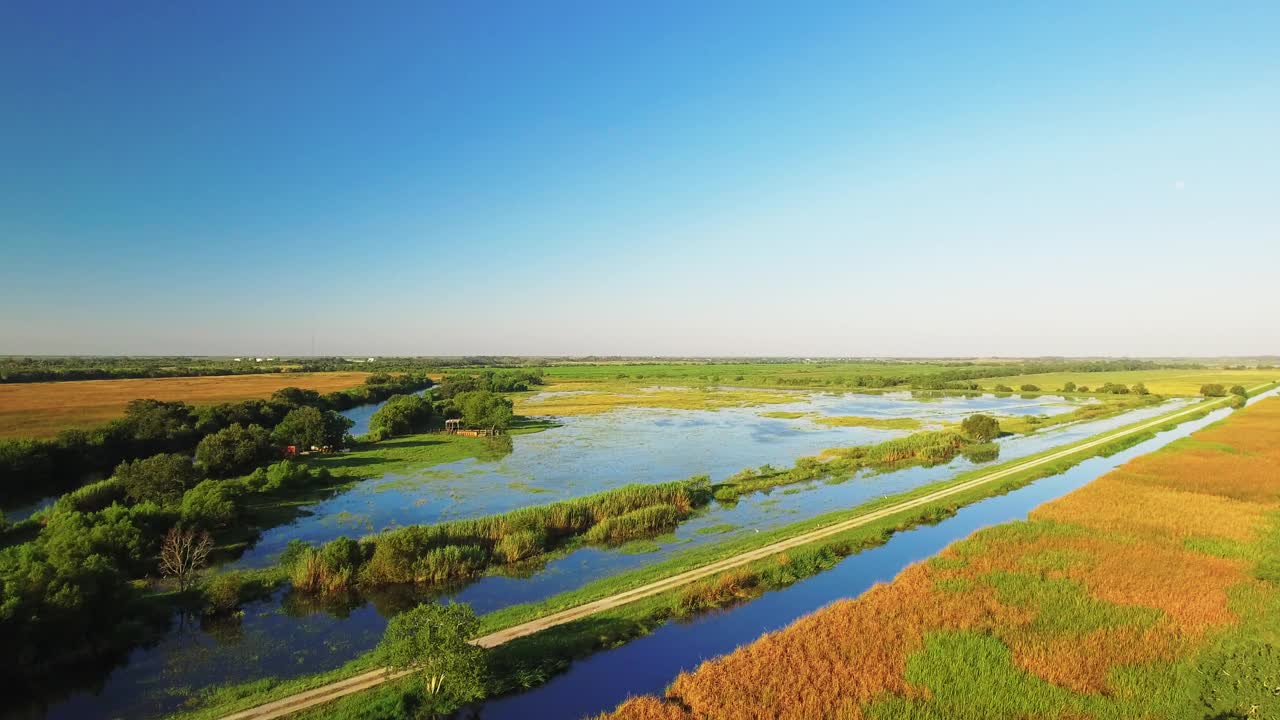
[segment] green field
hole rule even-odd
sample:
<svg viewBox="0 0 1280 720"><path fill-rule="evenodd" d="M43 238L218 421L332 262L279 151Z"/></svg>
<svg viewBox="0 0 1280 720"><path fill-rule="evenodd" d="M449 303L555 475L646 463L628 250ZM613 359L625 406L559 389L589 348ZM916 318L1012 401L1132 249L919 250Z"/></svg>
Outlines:
<svg viewBox="0 0 1280 720"><path fill-rule="evenodd" d="M1280 369L1259 369L1231 370L1215 368L1196 369L1160 369L1093 373L1075 372L1062 372L1005 376L978 380L983 389L992 389L998 383L1017 389L1024 384L1033 384L1045 391L1058 390L1068 381L1094 389L1106 383L1115 383L1130 386L1137 383L1144 383L1150 392L1161 395L1198 395L1203 384L1218 383L1228 387L1239 384L1247 388L1280 379Z"/></svg>

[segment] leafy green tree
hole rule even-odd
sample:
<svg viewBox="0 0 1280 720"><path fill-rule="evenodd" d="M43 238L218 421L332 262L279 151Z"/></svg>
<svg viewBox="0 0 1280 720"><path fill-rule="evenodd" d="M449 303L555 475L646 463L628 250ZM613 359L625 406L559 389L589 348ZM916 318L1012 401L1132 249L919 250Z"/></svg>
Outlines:
<svg viewBox="0 0 1280 720"><path fill-rule="evenodd" d="M1036 385L1028 383L1020 385L1020 390L1023 392L1037 392L1041 389Z"/></svg>
<svg viewBox="0 0 1280 720"><path fill-rule="evenodd" d="M208 478L186 492L182 498L181 511L184 522L193 526L207 528L219 528L230 524L236 515L235 493L231 490L231 483Z"/></svg>
<svg viewBox="0 0 1280 720"><path fill-rule="evenodd" d="M394 670L409 670L418 674L423 682L422 710L438 716L450 713L467 703L483 697L487 672L484 650L468 642L479 630L479 622L469 605L454 603L448 605L422 604L391 619L376 652L382 662Z"/></svg>
<svg viewBox="0 0 1280 720"><path fill-rule="evenodd" d="M983 414L975 414L964 419L961 424L962 432L971 439L980 443L990 442L999 436L1001 431L997 420L993 417Z"/></svg>
<svg viewBox="0 0 1280 720"><path fill-rule="evenodd" d="M1146 387L1144 383L1139 382L1135 384L1131 387L1131 392L1136 395L1149 395L1150 391Z"/></svg>
<svg viewBox="0 0 1280 720"><path fill-rule="evenodd" d="M1223 397L1228 393L1222 384L1212 383L1210 384L1203 384L1200 390L1202 396L1207 397Z"/></svg>
<svg viewBox="0 0 1280 720"><path fill-rule="evenodd" d="M1077 389L1076 383L1069 381L1063 385L1062 390L1064 392L1075 392Z"/></svg>
<svg viewBox="0 0 1280 720"><path fill-rule="evenodd" d="M993 387L994 392L1001 393L1010 393L1014 391L1010 386L1002 384L997 384Z"/></svg>
<svg viewBox="0 0 1280 720"><path fill-rule="evenodd" d="M1234 385L1229 389L1229 393L1247 399L1248 395L1247 390L1243 386L1239 385Z"/></svg>
<svg viewBox="0 0 1280 720"><path fill-rule="evenodd" d="M370 435L377 439L399 436L426 430L433 420L434 412L431 400L421 395L395 395L390 398L370 418Z"/></svg>
<svg viewBox="0 0 1280 720"><path fill-rule="evenodd" d="M512 401L498 394L487 391L470 391L458 394L453 399L453 405L459 412L465 425L475 428L485 428L495 431L508 428L514 417Z"/></svg>
<svg viewBox="0 0 1280 720"><path fill-rule="evenodd" d="M244 474L277 455L270 433L259 425L253 424L246 427L236 423L205 437L196 446L195 457L196 461L206 474L213 477L227 477Z"/></svg>
<svg viewBox="0 0 1280 720"><path fill-rule="evenodd" d="M308 406L295 409L287 414L273 432L273 438L279 445L294 445L304 448L342 445L347 432L354 422L330 410L322 410Z"/></svg>
<svg viewBox="0 0 1280 720"><path fill-rule="evenodd" d="M189 457L181 454L159 454L143 459L123 462L115 469L114 476L123 487L127 496L136 502L152 501L162 505L177 504L186 490L194 485L198 478L198 473Z"/></svg>

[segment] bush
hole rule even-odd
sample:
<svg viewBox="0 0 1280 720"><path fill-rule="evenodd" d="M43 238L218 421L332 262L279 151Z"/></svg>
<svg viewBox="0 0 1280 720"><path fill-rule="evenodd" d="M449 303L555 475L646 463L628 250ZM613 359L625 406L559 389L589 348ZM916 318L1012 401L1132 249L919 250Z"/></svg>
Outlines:
<svg viewBox="0 0 1280 720"><path fill-rule="evenodd" d="M204 601L204 613L210 615L215 615L228 613L238 609L241 602L245 579L243 574L239 572L229 572L214 576L204 583L202 590Z"/></svg>
<svg viewBox="0 0 1280 720"><path fill-rule="evenodd" d="M1025 392L1037 392L1041 389L1036 385L1027 383L1020 386L1020 391Z"/></svg>
<svg viewBox="0 0 1280 720"><path fill-rule="evenodd" d="M262 490L270 492L294 489L308 485L311 479L311 474L305 465L299 462L285 459L266 468L265 474L266 481L262 486Z"/></svg>
<svg viewBox="0 0 1280 720"><path fill-rule="evenodd" d="M245 473L276 456L276 450L272 443L270 433L258 424L245 427L237 423L203 438L196 447L195 456L196 461L207 475L214 477L228 477Z"/></svg>
<svg viewBox="0 0 1280 720"><path fill-rule="evenodd" d="M161 505L176 504L182 497L184 492L195 484L198 474L189 457L179 454L160 454L139 460L122 462L116 469L114 475L123 488L126 495L136 502L153 501Z"/></svg>
<svg viewBox="0 0 1280 720"><path fill-rule="evenodd" d="M1215 383L1202 385L1200 392L1203 397L1223 397L1227 395L1227 391L1222 384Z"/></svg>
<svg viewBox="0 0 1280 720"><path fill-rule="evenodd" d="M182 496L182 519L188 524L208 529L220 528L230 524L236 513L235 494L231 484L222 480L208 479L201 482Z"/></svg>
<svg viewBox="0 0 1280 720"><path fill-rule="evenodd" d="M93 512L102 510L118 501L123 501L127 496L124 485L115 477L89 484L65 494L58 499L54 506L56 512L74 511L83 512Z"/></svg>
<svg viewBox="0 0 1280 720"><path fill-rule="evenodd" d="M1131 392L1136 395L1144 396L1150 394L1144 383L1139 382L1135 384L1131 387Z"/></svg>
<svg viewBox="0 0 1280 720"><path fill-rule="evenodd" d="M1247 390L1241 385L1234 385L1229 389L1229 393L1243 398L1247 398L1248 394Z"/></svg>
<svg viewBox="0 0 1280 720"><path fill-rule="evenodd" d="M1090 392L1090 387L1083 385L1077 387L1077 392L1086 393Z"/></svg>
<svg viewBox="0 0 1280 720"><path fill-rule="evenodd" d="M998 421L993 417L983 414L975 414L964 419L961 424L961 430L968 438L978 443L986 443L992 441L1000 435L1000 429Z"/></svg>
<svg viewBox="0 0 1280 720"><path fill-rule="evenodd" d="M1078 389L1074 382L1069 381L1064 384L1062 388L1062 392L1068 392L1066 393L1074 392Z"/></svg>
<svg viewBox="0 0 1280 720"><path fill-rule="evenodd" d="M1007 385L1001 384L997 384L993 387L994 392L1001 393L1009 393L1013 392L1013 388Z"/></svg>

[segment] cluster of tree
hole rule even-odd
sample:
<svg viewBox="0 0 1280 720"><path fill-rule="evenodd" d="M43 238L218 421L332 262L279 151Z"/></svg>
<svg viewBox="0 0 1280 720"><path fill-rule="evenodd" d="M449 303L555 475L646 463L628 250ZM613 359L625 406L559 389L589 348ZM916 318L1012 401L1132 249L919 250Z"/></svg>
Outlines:
<svg viewBox="0 0 1280 720"><path fill-rule="evenodd" d="M478 429L487 429L494 432L507 429L514 418L513 404L511 400L496 393L482 390L459 393L443 404L446 417L460 418L465 426Z"/></svg>
<svg viewBox="0 0 1280 720"><path fill-rule="evenodd" d="M179 590L189 590L217 535L243 523L247 496L330 482L327 471L312 472L303 464L287 459L233 480L205 477L190 456L170 453L122 463L111 478L67 494L37 518L41 526L33 539L0 549L0 641L7 650L0 659L0 677L23 678L49 672L51 668L127 649L148 635L146 626L167 620L167 612L154 613L134 587L134 580L159 573L175 578Z"/></svg>
<svg viewBox="0 0 1280 720"><path fill-rule="evenodd" d="M494 370L490 369L475 373L451 373L442 378L434 393L439 398L448 400L463 392L485 391L495 393L526 391L543 384L543 371L539 369Z"/></svg>
<svg viewBox="0 0 1280 720"><path fill-rule="evenodd" d="M135 400L127 405L124 416L91 430L67 430L50 440L22 440L0 441L0 502L24 501L79 486L87 476L108 472L122 461L143 458L162 453L198 453L197 461L210 463L206 469L214 475L225 476L245 470L250 458L261 459L268 453L262 443L263 433L270 431L274 445L339 446L349 425L336 411L431 387L431 381L423 375L394 376L374 374L360 387L326 394L297 388L285 388L274 393L268 400L256 399L197 408L182 402ZM237 426L230 434L219 437L199 453L199 446L207 437Z"/></svg>
<svg viewBox="0 0 1280 720"><path fill-rule="evenodd" d="M369 437L375 441L397 436L426 431L433 425L436 417L434 405L429 398L419 395L396 395L387 400L371 417L369 425Z"/></svg>

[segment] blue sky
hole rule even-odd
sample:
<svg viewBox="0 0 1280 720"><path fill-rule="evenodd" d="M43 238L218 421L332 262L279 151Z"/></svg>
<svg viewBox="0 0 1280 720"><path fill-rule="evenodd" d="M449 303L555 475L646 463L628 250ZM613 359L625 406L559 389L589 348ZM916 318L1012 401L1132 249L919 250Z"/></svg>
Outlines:
<svg viewBox="0 0 1280 720"><path fill-rule="evenodd" d="M339 3L7 2L0 15L0 353L281 354L321 354L710 354L791 355L1243 354L1280 352L1280 296L1274 290L1280 247L1280 4L1179 2L991 4L955 3Z"/></svg>

